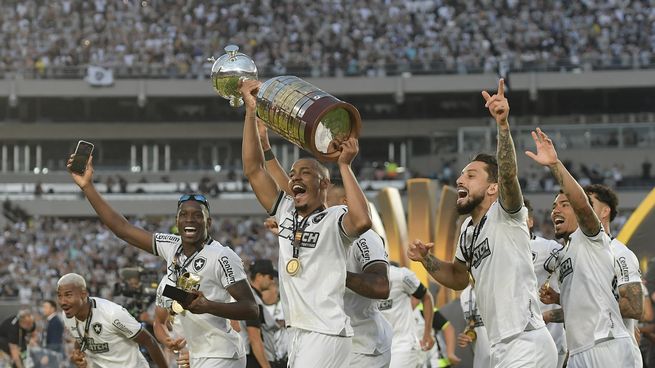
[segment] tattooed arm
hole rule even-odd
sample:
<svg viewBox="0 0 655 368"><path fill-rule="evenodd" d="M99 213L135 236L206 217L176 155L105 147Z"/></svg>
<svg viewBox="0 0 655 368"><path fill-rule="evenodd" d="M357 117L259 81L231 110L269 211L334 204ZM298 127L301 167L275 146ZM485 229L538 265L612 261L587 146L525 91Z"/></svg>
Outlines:
<svg viewBox="0 0 655 368"><path fill-rule="evenodd" d="M535 161L544 166L548 166L567 198L574 211L580 227L584 234L591 236L598 234L601 228L600 221L594 212L586 193L558 158L552 140L537 127L536 132L532 131L532 136L537 148L537 154L527 151L526 154Z"/></svg>
<svg viewBox="0 0 655 368"><path fill-rule="evenodd" d="M545 323L563 323L564 321L564 315L563 310L564 309L560 308L559 309L555 309L543 312L543 318Z"/></svg>
<svg viewBox="0 0 655 368"><path fill-rule="evenodd" d="M508 122L509 108L508 100L504 95L504 80L500 78L497 93L491 96L485 91L481 92L486 103L485 104L496 121L498 126L497 161L498 159L498 182L500 194L500 201L504 209L510 212L518 211L523 205L523 200L517 173L517 165L515 147L511 135Z"/></svg>
<svg viewBox="0 0 655 368"><path fill-rule="evenodd" d="M643 291L639 282L633 282L635 283L630 283L619 286L618 290L620 295L619 302L620 311L623 318L630 318L639 320L641 318L643 310Z"/></svg>
<svg viewBox="0 0 655 368"><path fill-rule="evenodd" d="M421 262L424 267L431 277L439 283L449 288L456 290L463 290L469 283L469 277L468 270L465 264L457 259L452 262L448 262L440 260L428 252L435 245L432 243L423 244L420 240L416 240L409 244L407 253L409 258L414 261Z"/></svg>

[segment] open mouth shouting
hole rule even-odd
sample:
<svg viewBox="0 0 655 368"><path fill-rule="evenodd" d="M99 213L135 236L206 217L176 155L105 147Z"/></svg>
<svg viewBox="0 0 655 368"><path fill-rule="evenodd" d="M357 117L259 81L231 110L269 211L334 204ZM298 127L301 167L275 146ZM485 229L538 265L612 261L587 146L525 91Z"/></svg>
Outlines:
<svg viewBox="0 0 655 368"><path fill-rule="evenodd" d="M294 183L291 188L295 201L297 202L305 198L306 196L306 188L300 183Z"/></svg>
<svg viewBox="0 0 655 368"><path fill-rule="evenodd" d="M468 190L463 187L458 187L457 190L457 203L459 204L465 200L468 196Z"/></svg>

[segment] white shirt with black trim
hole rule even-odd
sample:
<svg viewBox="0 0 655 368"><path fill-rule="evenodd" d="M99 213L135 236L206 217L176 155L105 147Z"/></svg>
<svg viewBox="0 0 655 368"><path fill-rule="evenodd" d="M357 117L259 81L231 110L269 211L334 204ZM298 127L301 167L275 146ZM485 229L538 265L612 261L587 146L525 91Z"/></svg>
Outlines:
<svg viewBox="0 0 655 368"><path fill-rule="evenodd" d="M245 346L239 334L231 327L229 320L209 313L197 314L186 311L177 316L180 320L191 356L201 358L219 358L236 359L245 356ZM207 299L216 302L225 303L234 301L226 288L246 278L246 274L241 260L234 251L213 240L202 248L187 265L186 270L200 276L199 291L203 292ZM165 259L167 264L167 278L170 285L175 285L176 277L174 273L172 263L177 252L180 256L178 267L188 261L181 251L182 244L181 239L178 235L156 233L153 237L153 253Z"/></svg>
<svg viewBox="0 0 655 368"><path fill-rule="evenodd" d="M530 242L533 260L534 269L536 274L538 289L544 284L550 275L549 284L552 289L559 293L559 285L557 279L557 273L556 271L559 257L563 254L563 245L554 240L545 239L541 237L535 236ZM546 325L553 339L558 350L558 354L562 355L566 353L566 340L564 328L564 324L552 322ZM542 313L546 311L561 308L559 304L544 304L539 300L540 309Z"/></svg>
<svg viewBox="0 0 655 368"><path fill-rule="evenodd" d="M379 308L383 315L393 328L392 351L418 349L420 348L419 340L416 334L415 323L411 301L411 297L417 290L421 284L415 273L409 269L404 267L401 268L391 265L389 269L390 294L388 300L379 301Z"/></svg>
<svg viewBox="0 0 655 368"><path fill-rule="evenodd" d="M465 326L468 326L470 320L474 319L474 330L476 334L476 340L472 343L474 352L474 361L473 368L490 367L490 351L487 331L477 306L475 292L471 284L460 293L460 302L464 316L465 322Z"/></svg>
<svg viewBox="0 0 655 368"><path fill-rule="evenodd" d="M138 344L132 340L141 330L142 325L121 306L108 300L94 297L90 298L92 305L91 320L88 331L88 337L84 351L89 366L95 366L103 368L149 367L145 358L140 352ZM75 317L64 319L65 327L81 347L85 334L86 321L79 321Z"/></svg>
<svg viewBox="0 0 655 368"><path fill-rule="evenodd" d="M271 214L279 224L279 274L281 299L287 326L330 335L353 337L353 330L344 309L344 298L346 275L346 262L349 248L353 241L344 232L341 222L347 210L347 206L333 206L318 213L312 214L306 222L307 226L303 233L298 256L301 266L300 270L294 277L286 272L286 264L293 256L293 248L292 244L295 207L293 198L281 191ZM302 222L303 218L299 216L297 222Z"/></svg>
<svg viewBox="0 0 655 368"><path fill-rule="evenodd" d="M471 221L470 217L465 220L462 226L455 258L467 264L474 279L478 308L487 329L489 340L492 346L504 339L518 334L526 330L539 328L545 325L542 318L537 295L537 283L532 260L529 231L527 225L527 208L523 207L515 213L508 213L501 205L499 201L495 201L480 222L484 226L468 226ZM474 232L478 237L474 239Z"/></svg>
<svg viewBox="0 0 655 368"><path fill-rule="evenodd" d="M391 326L378 309L378 300L364 297L346 288L344 303L346 313L350 318L354 332L353 343L353 352L370 355L378 355L390 350L393 331ZM388 264L388 258L381 237L372 230L368 230L358 238L350 249L347 265L347 271L355 273L363 273L368 266L380 262Z"/></svg>
<svg viewBox="0 0 655 368"><path fill-rule="evenodd" d="M627 284L634 283L642 284L641 279L641 275L639 262L636 256L628 247L614 237L611 242L612 250L614 254L615 263L614 263L616 278L617 276L617 288ZM634 337L634 332L638 322L636 319L626 318L622 318L623 321L629 333ZM633 339L634 344L637 345L636 339Z"/></svg>
<svg viewBox="0 0 655 368"><path fill-rule="evenodd" d="M597 341L601 341L608 338L628 338L629 336L625 326L622 322L618 302L618 297L615 283L614 258L611 248L611 238L601 229L595 236L586 236L579 227L570 237L568 244L564 250L558 266L559 282L561 291L560 300L564 314L568 347L571 355L579 353L594 347Z"/></svg>

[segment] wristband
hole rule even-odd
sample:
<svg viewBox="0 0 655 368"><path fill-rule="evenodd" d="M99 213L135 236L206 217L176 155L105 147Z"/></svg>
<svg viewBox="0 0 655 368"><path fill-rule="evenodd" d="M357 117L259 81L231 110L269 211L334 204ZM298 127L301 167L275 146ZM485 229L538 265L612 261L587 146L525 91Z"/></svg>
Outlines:
<svg viewBox="0 0 655 368"><path fill-rule="evenodd" d="M264 153L264 157L265 161L269 161L275 159L275 157L271 149L269 149L262 152Z"/></svg>

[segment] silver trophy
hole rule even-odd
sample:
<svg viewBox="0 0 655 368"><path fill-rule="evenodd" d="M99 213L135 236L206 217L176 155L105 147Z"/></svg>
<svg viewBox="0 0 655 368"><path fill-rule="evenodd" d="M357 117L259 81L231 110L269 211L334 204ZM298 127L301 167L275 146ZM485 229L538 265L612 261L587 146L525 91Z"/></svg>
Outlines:
<svg viewBox="0 0 655 368"><path fill-rule="evenodd" d="M257 96L257 116L268 127L290 142L311 153L321 161L336 161L340 154L339 145L350 137L358 137L361 130L361 118L357 109L352 105L340 100L317 87L295 76L278 76L264 82L259 89ZM230 105L234 107L242 106L243 101L238 89L240 79L257 79L257 69L253 61L247 56L238 52L238 46L230 45L225 48L227 53L216 60L212 67L212 83L215 90L220 96L230 100Z"/></svg>
<svg viewBox="0 0 655 368"><path fill-rule="evenodd" d="M230 101L230 106L235 107L242 106L244 102L239 91L239 81L247 79L257 79L258 77L256 65L251 58L242 53L238 52L239 47L235 45L230 45L223 49L227 52L217 59L209 58L213 63L211 73L212 86L217 94Z"/></svg>

